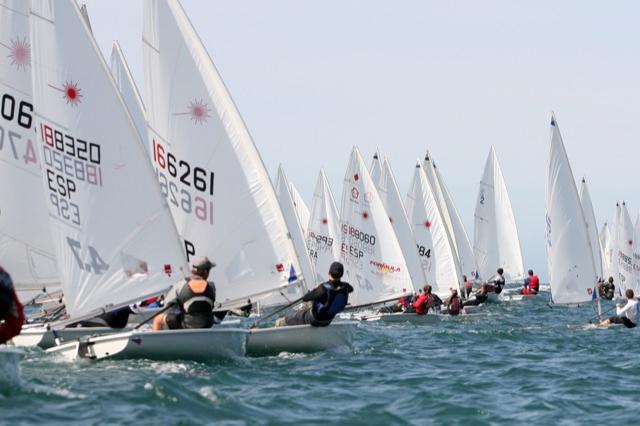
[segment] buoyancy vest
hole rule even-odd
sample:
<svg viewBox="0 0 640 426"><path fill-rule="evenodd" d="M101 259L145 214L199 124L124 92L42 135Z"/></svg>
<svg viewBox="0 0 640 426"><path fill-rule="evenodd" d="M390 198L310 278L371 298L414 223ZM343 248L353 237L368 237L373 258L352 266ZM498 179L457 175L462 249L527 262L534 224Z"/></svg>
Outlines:
<svg viewBox="0 0 640 426"><path fill-rule="evenodd" d="M430 295L425 294L421 294L418 298L412 305L415 310L415 313L419 315L423 315L427 314L428 310L428 304L430 297Z"/></svg>
<svg viewBox="0 0 640 426"><path fill-rule="evenodd" d="M193 327L193 328L210 327L213 323L213 311L215 300L215 288L213 284L201 278L192 278L187 280L178 293L177 298L184 312L184 324L186 328Z"/></svg>
<svg viewBox="0 0 640 426"><path fill-rule="evenodd" d="M14 304L14 289L12 280L8 273L7 273L0 267L0 320L2 320L12 308Z"/></svg>
<svg viewBox="0 0 640 426"><path fill-rule="evenodd" d="M532 277L531 275L530 281L528 285L529 289L535 291L536 295L539 291L539 278L537 275L533 275Z"/></svg>
<svg viewBox="0 0 640 426"><path fill-rule="evenodd" d="M313 315L315 319L323 321L326 320L332 320L335 316L335 315L344 310L348 302L348 293L342 289L339 290L335 288L329 283L325 282L323 285L326 297L324 301L316 301L314 306Z"/></svg>
<svg viewBox="0 0 640 426"><path fill-rule="evenodd" d="M457 315L460 313L461 305L461 299L458 297L454 297L450 302L448 309L449 314L452 315Z"/></svg>

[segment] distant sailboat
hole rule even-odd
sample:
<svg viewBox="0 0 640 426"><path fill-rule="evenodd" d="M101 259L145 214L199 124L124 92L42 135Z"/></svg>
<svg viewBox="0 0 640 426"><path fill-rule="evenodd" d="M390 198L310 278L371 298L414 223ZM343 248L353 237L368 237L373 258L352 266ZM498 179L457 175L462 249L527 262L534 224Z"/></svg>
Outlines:
<svg viewBox="0 0 640 426"><path fill-rule="evenodd" d="M462 272L459 263L454 244L449 234L443 218L439 210L435 192L419 162L417 162L412 183L407 196L406 207L409 219L413 229L413 235L417 244L422 266L428 281L431 285L434 293L441 297L448 297L450 293L450 288L457 288L463 294Z"/></svg>
<svg viewBox="0 0 640 426"><path fill-rule="evenodd" d="M584 213L587 224L589 237L590 239L596 273L599 277L604 279L604 272L602 267L603 263L602 254L602 248L600 244L600 240L596 223L595 214L590 196L585 179L583 177L579 195L583 211Z"/></svg>
<svg viewBox="0 0 640 426"><path fill-rule="evenodd" d="M371 168L371 176L376 186L379 195L400 244L414 287L415 292L419 291L424 285L428 283L424 269L423 269L416 241L413 235L413 230L408 218L389 160L385 156L384 161L380 162L379 156L375 154Z"/></svg>
<svg viewBox="0 0 640 426"><path fill-rule="evenodd" d="M633 249L633 259L632 261L633 265L633 269L635 280L635 288L640 290L640 214L638 214L634 230Z"/></svg>
<svg viewBox="0 0 640 426"><path fill-rule="evenodd" d="M345 280L351 283L355 289L349 300L352 307L381 303L395 299L413 292L413 284L398 240L373 182L358 149L353 147L343 186L341 217L341 257L345 266Z"/></svg>
<svg viewBox="0 0 640 426"><path fill-rule="evenodd" d="M623 296L626 289L632 289L635 293L640 294L640 288L636 287L635 277L633 271L633 251L634 229L625 201L619 209L619 214L617 230L616 245L616 252L613 260L617 262L618 277L616 284L620 291Z"/></svg>
<svg viewBox="0 0 640 426"><path fill-rule="evenodd" d="M438 204L438 208L442 215L455 250L462 274L466 275L468 279L472 280L476 278L478 268L477 268L475 259L468 236L453 200L435 163L428 152L423 165L426 176L434 192Z"/></svg>
<svg viewBox="0 0 640 426"><path fill-rule="evenodd" d="M504 178L493 145L488 155L480 185L474 216L475 220L474 237L474 253L479 272L483 280L488 280L496 274L497 268L503 268L505 278L508 282L524 278L524 269L520 243L516 223Z"/></svg>
<svg viewBox="0 0 640 426"><path fill-rule="evenodd" d="M589 302L595 298L597 279L587 225L571 168L555 117L551 117L551 136L546 185L546 239L547 259L551 290L552 302L558 304L577 304Z"/></svg>
<svg viewBox="0 0 640 426"><path fill-rule="evenodd" d="M600 232L599 236L600 242L602 249L602 262L603 276L605 280L611 276L611 269L612 249L611 245L612 243L612 239L609 227L606 221Z"/></svg>
<svg viewBox="0 0 640 426"><path fill-rule="evenodd" d="M306 240L310 258L316 273L316 282L322 282L328 278L327 273L332 262L340 260L341 254L341 244L340 217L327 179L323 170L321 169L314 192L314 196L307 231Z"/></svg>
<svg viewBox="0 0 640 426"><path fill-rule="evenodd" d="M295 209L297 215L305 237L307 233L307 228L309 223L311 214L309 209L303 198L293 183L294 182L289 181L289 188L294 205Z"/></svg>

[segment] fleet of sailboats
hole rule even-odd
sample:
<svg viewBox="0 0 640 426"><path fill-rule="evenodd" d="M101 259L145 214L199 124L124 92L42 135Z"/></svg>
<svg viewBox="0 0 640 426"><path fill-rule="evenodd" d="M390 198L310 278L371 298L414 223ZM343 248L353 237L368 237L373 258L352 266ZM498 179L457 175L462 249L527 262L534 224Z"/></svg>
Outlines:
<svg viewBox="0 0 640 426"><path fill-rule="evenodd" d="M354 286L348 305L351 310L380 305L419 293L426 283L443 299L454 289L465 296L465 279L483 283L502 267L508 281L524 280L524 265L517 227L505 180L493 145L487 157L475 207L473 245L446 184L430 153L416 164L410 187L404 202L388 158L376 153L368 169L357 146L353 148L345 172L339 210L324 172L321 168L310 208L280 166L273 186L259 153L221 77L178 0L145 0L143 36L145 100L141 97L120 46L114 42L108 66L92 35L88 13L73 0L27 2L3 0L0 6L0 43L12 53L0 56L0 163L0 196L4 201L0 217L0 259L10 270L23 301L60 289L64 295L65 319L27 326L13 344L37 345L70 358L186 358L198 360L303 351L318 351L351 344L355 323L338 321L327 327L296 326L251 328L224 326L200 330L167 330L154 333L147 329L69 328L74 324L164 293L188 272L191 258L206 255L215 260L216 309L226 310L249 304L260 309L296 304L306 291L325 281L331 263L338 260L345 264L345 280ZM598 232L594 208L584 178L579 194L556 120L552 115L546 195L546 244L552 303L562 305L585 304L597 298L598 280L613 275L620 291L640 291L640 215L634 227L625 203L617 206L613 222ZM0 356L18 363L21 352L2 349ZM388 321L405 321L401 314L385 316Z"/></svg>

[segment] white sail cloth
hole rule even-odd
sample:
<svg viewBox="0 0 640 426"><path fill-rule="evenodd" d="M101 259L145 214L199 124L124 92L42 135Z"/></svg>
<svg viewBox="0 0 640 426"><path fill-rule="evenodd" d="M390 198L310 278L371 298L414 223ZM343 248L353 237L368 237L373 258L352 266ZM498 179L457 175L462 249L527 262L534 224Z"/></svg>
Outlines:
<svg viewBox="0 0 640 426"><path fill-rule="evenodd" d="M555 117L551 118L551 136L546 185L546 219L545 217L547 258L552 300L556 304L576 304L591 301L597 278L586 223L571 168Z"/></svg>
<svg viewBox="0 0 640 426"><path fill-rule="evenodd" d="M633 251L634 229L625 201L618 210L619 213L617 230L615 260L617 263L618 278L616 281L621 293L623 297L625 289L632 289L635 293L640 294L640 287L636 287L636 282L633 270Z"/></svg>
<svg viewBox="0 0 640 426"><path fill-rule="evenodd" d="M318 178L314 193L314 197L307 229L307 238L306 240L310 258L316 273L316 281L321 282L326 281L329 268L332 262L340 260L341 256L341 242L340 219L339 215L329 184L323 170L321 168Z"/></svg>
<svg viewBox="0 0 640 426"><path fill-rule="evenodd" d="M350 298L351 307L378 303L398 298L412 292L413 286L400 245L377 191L358 149L354 146L344 179L341 214L341 255L345 268L345 280L351 283L355 289Z"/></svg>
<svg viewBox="0 0 640 426"><path fill-rule="evenodd" d="M309 223L311 214L309 209L303 198L291 180L289 183L289 189L298 219L304 235L306 236L307 232L307 228ZM310 279L313 277L307 277Z"/></svg>
<svg viewBox="0 0 640 426"><path fill-rule="evenodd" d="M635 280L635 288L640 288L640 213L637 218L634 230L633 247L633 259L632 261L633 265L633 269Z"/></svg>
<svg viewBox="0 0 640 426"><path fill-rule="evenodd" d="M36 129L51 230L61 276L67 311L72 318L79 318L153 294L161 293L182 276L179 272L186 264L179 239L166 203L160 191L136 129L77 4L72 0L50 2L42 0L32 2L31 35L33 42L33 90L35 109L34 125Z"/></svg>
<svg viewBox="0 0 640 426"><path fill-rule="evenodd" d="M406 207L421 261L427 280L432 286L433 292L441 297L450 295L450 288L462 289L462 275L454 245L448 232L443 217L439 211L435 192L419 162L417 162L413 180L407 196Z"/></svg>
<svg viewBox="0 0 640 426"><path fill-rule="evenodd" d="M379 156L375 154L371 168L371 177L375 184L377 190L399 242L416 292L428 283L421 261L413 231L406 212L389 160L385 156L384 161L380 162Z"/></svg>
<svg viewBox="0 0 640 426"><path fill-rule="evenodd" d="M196 254L209 256L217 262L216 284L218 300L224 304L239 303L249 297L286 288L290 297L299 292L297 277L300 266L271 182L247 129L212 61L181 6L177 0L146 0L144 4L144 29L143 33L146 107L151 158L189 257ZM272 303L284 303L288 299L282 298Z"/></svg>
<svg viewBox="0 0 640 426"><path fill-rule="evenodd" d="M485 280L495 275L497 268L503 268L505 279L509 281L523 278L524 272L523 261L516 223L504 178L493 145L488 156L480 183L474 217L475 221L474 236L474 253L480 276Z"/></svg>
<svg viewBox="0 0 640 426"><path fill-rule="evenodd" d="M612 254L611 247L611 236L609 228L607 222L605 222L600 232L599 237L600 242L602 249L602 264L603 276L605 280L611 276L610 271L610 267Z"/></svg>
<svg viewBox="0 0 640 426"><path fill-rule="evenodd" d="M585 180L583 177L579 195L584 215L587 223L588 233L590 239L596 273L600 278L604 278L604 273L602 267L603 263L602 256L602 248L600 244L600 240L596 223L595 215L589 191Z"/></svg>
<svg viewBox="0 0 640 426"><path fill-rule="evenodd" d="M59 278L42 186L41 169L37 154L38 143L34 136L35 123L31 87L31 39L29 31L29 2L21 0L0 0L0 112L0 227L0 263L12 276L19 297L24 303L46 288L50 293L59 289Z"/></svg>

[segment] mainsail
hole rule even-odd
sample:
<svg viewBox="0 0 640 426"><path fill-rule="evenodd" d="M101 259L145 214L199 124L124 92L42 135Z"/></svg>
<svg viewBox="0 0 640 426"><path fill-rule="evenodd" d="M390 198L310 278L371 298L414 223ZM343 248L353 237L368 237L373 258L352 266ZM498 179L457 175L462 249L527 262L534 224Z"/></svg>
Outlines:
<svg viewBox="0 0 640 426"><path fill-rule="evenodd" d="M632 261L633 265L633 269L635 280L635 289L640 289L640 214L639 212L636 222L634 231L633 248L633 259Z"/></svg>
<svg viewBox="0 0 640 426"><path fill-rule="evenodd" d="M308 254L308 250L305 239L305 235L300 224L293 198L289 190L290 186L281 164L278 169L278 173L276 183L276 192L282 212L301 266L302 277L296 277L299 279L304 278L305 288L311 288L315 287L315 273Z"/></svg>
<svg viewBox="0 0 640 426"><path fill-rule="evenodd" d="M593 256L596 273L600 278L604 278L602 266L603 265L602 256L602 248L600 244L600 240L596 223L595 214L586 181L583 177L579 195L582 207L585 217L587 225Z"/></svg>
<svg viewBox="0 0 640 426"><path fill-rule="evenodd" d="M462 274L453 242L448 233L445 222L439 210L435 192L419 162L417 162L412 183L407 196L406 207L421 261L428 282L432 285L433 291L441 297L448 296L450 288L462 289Z"/></svg>
<svg viewBox="0 0 640 426"><path fill-rule="evenodd" d="M611 234L607 222L605 222L600 232L599 237L600 242L602 249L602 261L603 277L606 281L610 275L610 267L612 255L611 244Z"/></svg>
<svg viewBox="0 0 640 426"><path fill-rule="evenodd" d="M105 62L74 0L52 2L38 1L32 2L31 37L33 44L33 91L35 107L34 125L36 129L51 230L61 276L67 311L72 318L81 318L146 296L163 292L180 277L186 261L169 209L160 191L135 126L120 96Z"/></svg>
<svg viewBox="0 0 640 426"><path fill-rule="evenodd" d="M546 237L547 259L552 299L556 304L575 304L591 301L597 278L586 222L571 168L561 136L554 115L551 119L551 136L547 178L546 183Z"/></svg>
<svg viewBox="0 0 640 426"><path fill-rule="evenodd" d="M475 220L474 235L474 253L480 276L486 281L495 275L497 268L502 267L506 280L515 280L523 278L524 269L519 239L515 220L507 189L493 145L488 155L480 185L474 216Z"/></svg>
<svg viewBox="0 0 640 426"><path fill-rule="evenodd" d="M301 269L272 185L258 152L241 117L212 61L181 6L177 0L146 0L144 4L144 29L143 33L146 107L151 158L163 191L168 201L188 256L207 255L217 262L216 286L218 300L224 304L240 303L250 297L276 290L299 291L296 277Z"/></svg>
<svg viewBox="0 0 640 426"><path fill-rule="evenodd" d="M381 165L377 155L374 158L374 162L371 168L372 176L380 197L399 242L414 286L414 290L417 291L423 287L427 282L425 272L422 267L421 259L409 220L389 161L386 157Z"/></svg>
<svg viewBox="0 0 640 426"><path fill-rule="evenodd" d="M52 241L42 185L41 168L37 154L38 145L34 133L34 124L31 81L31 38L29 32L29 2L21 0L0 0L0 112L0 202L0 263L12 276L20 298L24 303L45 289L49 292L59 290L59 280L54 247Z"/></svg>
<svg viewBox="0 0 640 426"><path fill-rule="evenodd" d="M322 282L326 280L331 263L340 259L341 253L341 246L340 219L336 205L328 182L325 175L324 170L321 169L318 178L314 193L313 203L307 230L306 240L310 258L316 273L316 282Z"/></svg>
<svg viewBox="0 0 640 426"><path fill-rule="evenodd" d="M344 180L341 213L341 256L345 265L345 280L350 282L354 287L354 292L350 298L351 306L360 306L392 300L412 292L413 286L401 248L377 191L358 149L354 146Z"/></svg>
<svg viewBox="0 0 640 426"><path fill-rule="evenodd" d="M618 219L618 225L616 228L617 235L616 240L616 250L614 260L617 264L617 268L618 276L616 282L622 296L626 289L632 289L636 293L640 294L640 288L636 287L632 261L633 257L634 228L624 201L618 210L619 214Z"/></svg>
<svg viewBox="0 0 640 426"><path fill-rule="evenodd" d="M110 59L110 69L115 82L134 122L141 139L145 148L148 149L148 145L146 142L148 138L144 105L121 48L118 42L114 42Z"/></svg>
<svg viewBox="0 0 640 426"><path fill-rule="evenodd" d="M304 235L306 236L308 226L310 218L310 211L304 200L295 186L293 182L289 181L289 189L298 219ZM312 277L307 277L310 279Z"/></svg>

